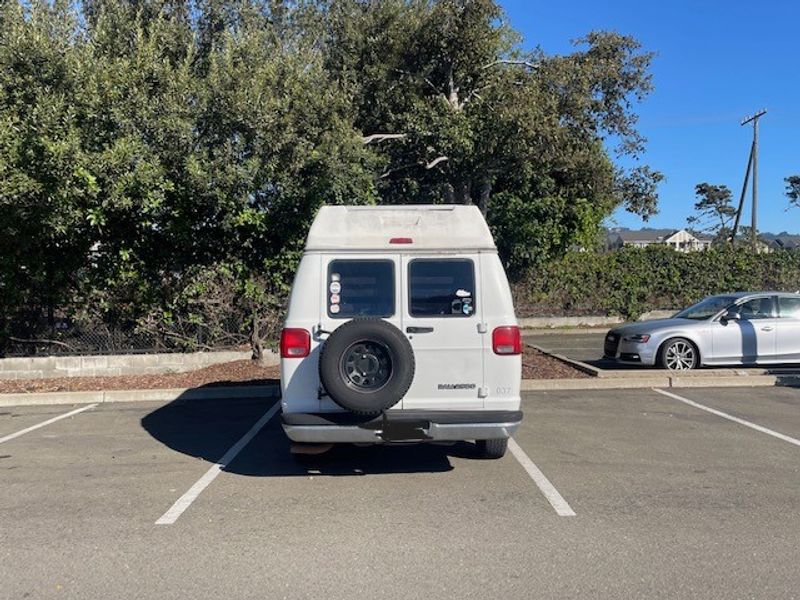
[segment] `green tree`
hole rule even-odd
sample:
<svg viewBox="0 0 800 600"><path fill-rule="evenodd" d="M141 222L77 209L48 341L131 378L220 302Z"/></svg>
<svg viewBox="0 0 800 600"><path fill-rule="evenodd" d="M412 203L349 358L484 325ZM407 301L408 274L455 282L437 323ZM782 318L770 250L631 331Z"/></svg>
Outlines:
<svg viewBox="0 0 800 600"><path fill-rule="evenodd" d="M658 173L643 165L625 171L614 165L614 156L639 157L644 141L636 129L635 103L650 91L649 55L631 37L594 31L578 42L574 52L563 56L521 50L521 39L494 0L311 0L294 3L272 0L89 0L74 6L61 0L0 2L0 343L14 331L29 335L45 315L52 328L58 318L80 316L111 327L141 327L189 340L193 326L221 332L225 316L218 303L232 304L232 319L256 324L261 314L275 314L286 291L309 224L320 204L452 202L477 204L487 216L506 264L516 275L576 244L591 245L604 218L620 205L645 217L656 211Z"/></svg>
<svg viewBox="0 0 800 600"><path fill-rule="evenodd" d="M566 56L546 56L542 51L524 52L519 49L520 36L510 27L500 7L491 0L445 0L438 2L337 0L328 4L326 12L327 66L333 77L353 96L356 126L384 165L377 177L382 200L388 202L448 202L477 204L488 217L506 261L516 271L563 250L570 245L595 239L600 221L620 205L647 218L656 211L656 185L663 176L643 165L627 172L614 167L606 140L617 139L615 153L637 157L645 142L637 130L633 102L642 99L651 89L649 66L652 55L643 51L632 37L594 31L576 42L580 49Z"/></svg>
<svg viewBox="0 0 800 600"><path fill-rule="evenodd" d="M729 235L731 222L736 213L736 209L732 205L732 192L726 185L714 185L707 183L696 184L695 191L697 200L693 208L698 213L687 218L689 224L697 226L703 230L711 232L720 240L727 239Z"/></svg>
<svg viewBox="0 0 800 600"><path fill-rule="evenodd" d="M791 204L800 207L800 175L793 175L785 178L786 188L785 194L789 199Z"/></svg>

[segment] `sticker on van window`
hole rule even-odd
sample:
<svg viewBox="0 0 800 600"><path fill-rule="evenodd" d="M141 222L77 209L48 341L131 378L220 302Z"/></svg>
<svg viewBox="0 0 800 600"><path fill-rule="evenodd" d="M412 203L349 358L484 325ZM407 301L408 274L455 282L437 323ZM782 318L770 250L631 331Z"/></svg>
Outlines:
<svg viewBox="0 0 800 600"><path fill-rule="evenodd" d="M329 289L332 294L339 294L341 291L341 286L340 282L336 281L333 281L330 285Z"/></svg>
<svg viewBox="0 0 800 600"><path fill-rule="evenodd" d="M335 305L340 303L340 295L338 294L332 294L330 297L330 304Z"/></svg>
<svg viewBox="0 0 800 600"><path fill-rule="evenodd" d="M460 298L466 298L471 296L471 294L469 291L462 289L458 289L460 290L457 290L455 295Z"/></svg>
<svg viewBox="0 0 800 600"><path fill-rule="evenodd" d="M338 273L332 273L331 276L331 281L337 282L340 281L340 274Z"/></svg>
<svg viewBox="0 0 800 600"><path fill-rule="evenodd" d="M329 309L331 314L335 314L339 313L340 309L340 305L338 304L332 304Z"/></svg>

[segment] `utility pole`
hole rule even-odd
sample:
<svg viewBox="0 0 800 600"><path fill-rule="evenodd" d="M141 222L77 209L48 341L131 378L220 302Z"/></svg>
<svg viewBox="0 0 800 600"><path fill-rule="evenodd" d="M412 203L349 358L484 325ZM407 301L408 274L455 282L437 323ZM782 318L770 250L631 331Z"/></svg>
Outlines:
<svg viewBox="0 0 800 600"><path fill-rule="evenodd" d="M753 115L745 118L741 122L741 127L751 122L753 123L753 139L751 151L752 179L752 210L751 239L753 252L757 252L757 220L758 198L758 125L760 117L767 113L767 109L762 109Z"/></svg>

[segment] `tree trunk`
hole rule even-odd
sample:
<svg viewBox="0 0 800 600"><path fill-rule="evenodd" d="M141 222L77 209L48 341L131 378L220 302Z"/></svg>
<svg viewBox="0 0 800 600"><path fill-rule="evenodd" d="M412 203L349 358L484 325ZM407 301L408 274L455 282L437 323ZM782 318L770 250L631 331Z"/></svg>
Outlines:
<svg viewBox="0 0 800 600"><path fill-rule="evenodd" d="M251 338L252 360L262 362L264 357L263 348L263 344L260 336L259 319L258 311L255 308L252 313L251 334Z"/></svg>
<svg viewBox="0 0 800 600"><path fill-rule="evenodd" d="M480 186L478 200L478 206L485 219L488 212L489 203L491 194L492 186L491 182L488 180L484 180Z"/></svg>
<svg viewBox="0 0 800 600"><path fill-rule="evenodd" d="M470 186L468 182L460 181L455 184L455 202L459 204L472 204L472 200L470 190Z"/></svg>

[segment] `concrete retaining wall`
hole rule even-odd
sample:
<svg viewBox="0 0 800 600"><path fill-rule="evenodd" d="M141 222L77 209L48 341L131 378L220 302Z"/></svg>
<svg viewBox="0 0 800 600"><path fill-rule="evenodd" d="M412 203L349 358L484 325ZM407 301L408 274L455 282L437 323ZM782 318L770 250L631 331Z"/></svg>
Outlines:
<svg viewBox="0 0 800 600"><path fill-rule="evenodd" d="M518 323L521 328L530 329L565 328L572 327L599 327L610 326L622 323L623 319L621 317L605 316L585 316L581 317L537 317L519 318Z"/></svg>
<svg viewBox="0 0 800 600"><path fill-rule="evenodd" d="M622 323L626 320L619 316L589 315L590 316L570 317L565 316L545 317L536 317L518 318L519 327L527 329L584 328L614 326ZM679 311L671 309L669 310L656 310L645 313L640 316L637 320L641 321L665 318L668 318Z"/></svg>
<svg viewBox="0 0 800 600"><path fill-rule="evenodd" d="M637 320L640 321L644 321L658 319L663 319L672 317L676 313L681 309L669 309L667 310L656 310L650 311L641 315Z"/></svg>
<svg viewBox="0 0 800 600"><path fill-rule="evenodd" d="M146 354L138 355L104 355L99 356L43 357L8 358L0 359L0 379L28 379L66 377L177 373L194 370L212 365L236 360L249 359L251 355L250 351L222 351L216 352ZM265 365L274 365L280 362L277 354L267 351L265 358Z"/></svg>

